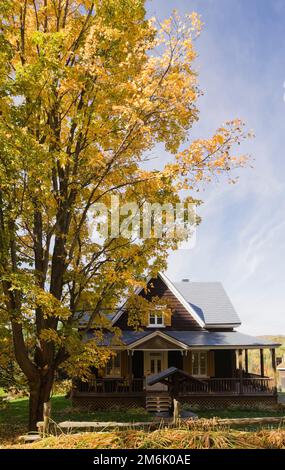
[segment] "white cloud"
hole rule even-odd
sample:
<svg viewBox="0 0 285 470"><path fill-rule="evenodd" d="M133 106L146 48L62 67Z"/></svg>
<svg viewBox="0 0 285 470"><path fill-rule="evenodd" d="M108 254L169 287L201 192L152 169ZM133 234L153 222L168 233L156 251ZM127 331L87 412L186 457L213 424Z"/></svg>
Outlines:
<svg viewBox="0 0 285 470"><path fill-rule="evenodd" d="M241 171L239 184L233 186L222 183L207 188L201 197L206 202L201 209L202 223L197 232L197 241L194 250L170 254L168 275L175 280L187 277L193 280L222 280L243 322L243 331L255 334L285 333L284 303L285 281L285 192L284 179L285 165L283 148L285 108L283 100L283 73L282 51L276 47L266 56L266 50L274 39L265 29L262 47L259 42L263 26L262 18L258 17L249 31L245 19L246 10L238 8L233 29L225 27L222 33L213 26L219 14L222 7L221 2L198 2L198 10L213 16L212 22L199 41L199 63L201 81L205 94L201 101L201 121L193 128L192 136L207 136L227 118L242 117L256 133L255 139L242 147L254 156L254 168ZM229 20L231 2L222 2L225 26ZM283 2L273 5L280 12L285 10ZM177 8L184 2L178 2Z"/></svg>

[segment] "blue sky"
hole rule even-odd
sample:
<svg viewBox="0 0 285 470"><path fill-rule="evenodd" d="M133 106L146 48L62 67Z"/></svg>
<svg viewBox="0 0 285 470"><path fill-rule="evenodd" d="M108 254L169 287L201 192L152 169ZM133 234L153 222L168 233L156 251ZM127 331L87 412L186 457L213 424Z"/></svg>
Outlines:
<svg viewBox="0 0 285 470"><path fill-rule="evenodd" d="M168 17L175 8L181 15L194 11L201 13L205 27L195 46L199 54L196 65L204 95L200 100L200 120L189 134L189 138L208 137L225 121L237 117L243 119L255 134L255 139L243 145L242 151L250 153L254 159L254 168L242 170L238 185L228 185L223 181L206 188L200 196L204 201L203 207L198 210L204 220L198 229L195 247L187 251L181 250L170 255L168 274L173 281L187 277L193 280L217 280L222 281L243 322L241 330L254 334L285 334L285 163L284 159L285 113L284 87L285 75L285 0L153 0L147 2L147 14L161 19ZM158 158L166 157L158 148Z"/></svg>

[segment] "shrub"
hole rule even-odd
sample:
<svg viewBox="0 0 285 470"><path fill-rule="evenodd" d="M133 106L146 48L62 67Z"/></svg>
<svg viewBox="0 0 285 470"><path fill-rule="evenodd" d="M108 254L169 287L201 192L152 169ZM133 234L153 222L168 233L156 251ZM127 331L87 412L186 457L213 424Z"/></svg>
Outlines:
<svg viewBox="0 0 285 470"><path fill-rule="evenodd" d="M193 404L187 403L183 403L181 407L181 410L186 411L190 411L195 413L196 412L201 410L201 408L199 404Z"/></svg>

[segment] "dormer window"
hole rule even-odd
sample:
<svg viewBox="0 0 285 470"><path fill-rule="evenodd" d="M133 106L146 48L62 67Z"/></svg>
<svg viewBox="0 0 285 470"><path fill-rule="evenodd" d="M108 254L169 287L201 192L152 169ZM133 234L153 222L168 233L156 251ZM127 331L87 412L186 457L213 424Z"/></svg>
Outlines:
<svg viewBox="0 0 285 470"><path fill-rule="evenodd" d="M164 327L164 317L163 313L158 310L155 310L149 314L149 327Z"/></svg>

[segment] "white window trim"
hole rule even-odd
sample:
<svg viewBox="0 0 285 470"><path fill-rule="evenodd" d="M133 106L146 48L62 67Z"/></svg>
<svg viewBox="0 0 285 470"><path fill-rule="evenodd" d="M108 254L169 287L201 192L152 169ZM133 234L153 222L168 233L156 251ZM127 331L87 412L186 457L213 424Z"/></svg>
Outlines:
<svg viewBox="0 0 285 470"><path fill-rule="evenodd" d="M192 376L195 377L208 377L208 352L207 350L203 350L201 351L192 351L192 358L191 362ZM205 370L206 368L205 374L200 374L200 356L201 354L205 354L206 355L206 359ZM198 354L199 359L198 360L198 374L194 374L193 371L193 354Z"/></svg>
<svg viewBox="0 0 285 470"><path fill-rule="evenodd" d="M118 369L119 369L118 373L114 373L113 368L112 369L110 372L110 374L107 374L107 366L106 364L105 371L105 376L106 378L110 378L115 377L113 378L121 377L121 352L118 352L117 355L119 356L119 360L120 364ZM116 356L113 356L109 359L113 361L114 361L115 357Z"/></svg>
<svg viewBox="0 0 285 470"><path fill-rule="evenodd" d="M157 316L159 315L159 311L157 314L154 310L154 312L149 313L148 326L150 328L165 328L164 318L164 314L161 314L162 322L163 323L157 323ZM155 323L150 323L150 318L151 314L153 316L154 314L155 318Z"/></svg>

